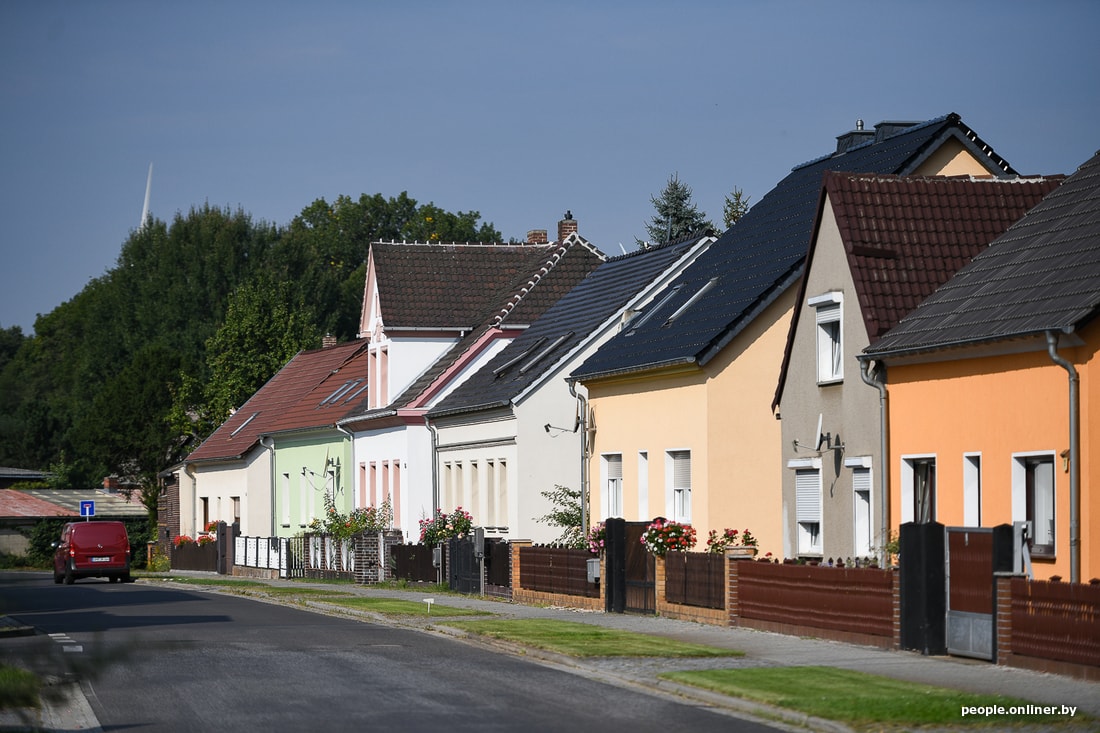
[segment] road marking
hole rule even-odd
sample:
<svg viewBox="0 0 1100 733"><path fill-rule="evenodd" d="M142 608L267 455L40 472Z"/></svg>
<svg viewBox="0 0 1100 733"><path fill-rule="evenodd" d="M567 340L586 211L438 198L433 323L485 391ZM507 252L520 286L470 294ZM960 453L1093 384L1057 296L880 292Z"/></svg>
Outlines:
<svg viewBox="0 0 1100 733"><path fill-rule="evenodd" d="M63 652L68 653L79 653L83 652L83 645L76 644L75 640L66 634L62 633L52 633L48 636L58 643L62 645Z"/></svg>

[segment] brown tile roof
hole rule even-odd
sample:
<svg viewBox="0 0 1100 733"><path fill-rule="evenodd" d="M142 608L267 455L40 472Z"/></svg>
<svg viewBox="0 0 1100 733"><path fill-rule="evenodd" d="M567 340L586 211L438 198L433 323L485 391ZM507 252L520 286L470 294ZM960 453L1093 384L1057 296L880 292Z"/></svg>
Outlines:
<svg viewBox="0 0 1100 733"><path fill-rule="evenodd" d="M964 266L1064 180L1064 176L1005 179L958 177L901 177L889 175L862 175L826 172L823 187L830 198L848 258L867 331L872 343Z"/></svg>
<svg viewBox="0 0 1100 733"><path fill-rule="evenodd" d="M361 356L366 349L366 340L357 340L328 348L300 352L293 358L187 458L187 462L221 461L241 458L256 445L260 437L273 432L331 425L345 415L357 389L365 384L366 368ZM321 406L322 400L358 377L365 380Z"/></svg>
<svg viewBox="0 0 1100 733"><path fill-rule="evenodd" d="M561 245L557 243L534 245L409 243L375 242L371 246L380 299L380 309L387 329L418 328L471 328L478 323L489 304L502 303L529 279L553 260Z"/></svg>

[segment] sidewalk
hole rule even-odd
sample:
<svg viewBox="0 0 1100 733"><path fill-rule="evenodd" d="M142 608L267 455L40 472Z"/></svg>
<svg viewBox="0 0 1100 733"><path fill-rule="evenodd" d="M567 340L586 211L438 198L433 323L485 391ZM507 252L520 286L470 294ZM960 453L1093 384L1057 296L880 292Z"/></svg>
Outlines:
<svg viewBox="0 0 1100 733"><path fill-rule="evenodd" d="M556 607L527 606L499 600L435 593L422 590L396 590L279 580L261 580L269 585L324 588L366 596L399 598L419 602L431 597L438 604L486 611L502 618L538 618L559 619L672 638L677 640L742 651L745 657L690 660L615 658L587 660L525 650L525 657L595 679L693 699L750 714L759 713L759 706L658 680L657 675L664 671L714 668L816 665L857 671L970 692L1015 697L1041 705L1071 705L1100 719L1100 683L994 665L987 662L954 657L928 657L915 654L738 628L720 627L653 616L611 614ZM368 621L401 626L460 637L464 635L440 623L443 617L424 616L395 620L311 600L306 605L322 612L359 617ZM48 704L40 719L46 730L97 730L85 700L69 701L64 710ZM791 714L780 714L788 723L818 729L846 730L844 726L820 721L804 721ZM495 647L503 652L517 651L510 645L470 637L471 642ZM0 731L13 730L14 713L0 714ZM75 720L65 717L79 712Z"/></svg>

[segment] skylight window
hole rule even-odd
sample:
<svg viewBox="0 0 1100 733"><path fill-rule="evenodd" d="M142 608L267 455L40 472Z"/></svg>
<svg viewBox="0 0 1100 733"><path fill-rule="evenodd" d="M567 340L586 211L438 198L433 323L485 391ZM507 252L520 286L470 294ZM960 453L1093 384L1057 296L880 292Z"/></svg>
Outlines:
<svg viewBox="0 0 1100 733"><path fill-rule="evenodd" d="M505 372L512 367L525 359L532 353L546 342L546 337L540 337L529 347L519 354L493 370L494 377L498 378Z"/></svg>
<svg viewBox="0 0 1100 733"><path fill-rule="evenodd" d="M338 401L340 397L346 394L365 380L361 379L347 381L339 388L319 403L320 406Z"/></svg>
<svg viewBox="0 0 1100 733"><path fill-rule="evenodd" d="M344 400L345 404L351 401L365 391L369 385L365 382L357 389L353 392Z"/></svg>
<svg viewBox="0 0 1100 733"><path fill-rule="evenodd" d="M681 283L673 287L657 300L644 309L641 314L628 324L629 329L625 335L630 336L643 325L658 311L672 299L680 290L683 284Z"/></svg>
<svg viewBox="0 0 1100 733"><path fill-rule="evenodd" d="M573 330L559 336L552 342L523 365L519 370L519 374L523 374L573 335Z"/></svg>
<svg viewBox="0 0 1100 733"><path fill-rule="evenodd" d="M718 281L719 277L713 277L706 283L693 295L683 304L672 313L663 325L666 326L670 324L689 309L709 291Z"/></svg>
<svg viewBox="0 0 1100 733"><path fill-rule="evenodd" d="M239 426L231 432L230 437L234 437L241 431L261 413L255 412L250 416Z"/></svg>

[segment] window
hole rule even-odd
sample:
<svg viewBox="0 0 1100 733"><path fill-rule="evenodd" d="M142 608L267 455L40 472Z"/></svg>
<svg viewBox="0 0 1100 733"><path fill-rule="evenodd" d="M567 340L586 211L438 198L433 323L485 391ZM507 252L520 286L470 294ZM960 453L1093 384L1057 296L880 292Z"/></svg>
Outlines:
<svg viewBox="0 0 1100 733"><path fill-rule="evenodd" d="M901 489L902 487L901 518L902 523L908 522L927 523L936 520L936 460L934 456L902 457Z"/></svg>
<svg viewBox="0 0 1100 733"><path fill-rule="evenodd" d="M870 466L859 465L852 467L853 504L854 510L853 522L854 528L854 553L859 556L871 555L872 521L871 501L872 475Z"/></svg>
<svg viewBox="0 0 1100 733"><path fill-rule="evenodd" d="M982 527L981 510L981 454L968 454L963 456L963 486L964 526Z"/></svg>
<svg viewBox="0 0 1100 733"><path fill-rule="evenodd" d="M609 454L604 457L604 466L606 505L606 517L623 517L623 490L622 483L623 473L622 458L621 454Z"/></svg>
<svg viewBox="0 0 1100 733"><path fill-rule="evenodd" d="M691 452L686 450L669 451L672 503L672 520L686 524L691 522Z"/></svg>
<svg viewBox="0 0 1100 733"><path fill-rule="evenodd" d="M281 511L281 525L289 528L291 519L290 516L291 509L290 500L290 473L282 473Z"/></svg>
<svg viewBox="0 0 1100 733"><path fill-rule="evenodd" d="M642 518L651 516L649 509L649 498L648 494L649 484L648 451L641 451L638 455L638 472L637 476L638 492L638 512L637 517Z"/></svg>
<svg viewBox="0 0 1100 733"><path fill-rule="evenodd" d="M233 518L236 525L240 525L241 507L241 501L240 497L231 497Z"/></svg>
<svg viewBox="0 0 1100 733"><path fill-rule="evenodd" d="M819 383L837 382L843 379L842 300L842 292L831 292L808 299L808 305L816 310L817 340L817 374Z"/></svg>
<svg viewBox="0 0 1100 733"><path fill-rule="evenodd" d="M1053 557L1056 551L1054 454L1047 454L1015 456L1013 468L1013 521L1028 521L1029 538L1028 543L1031 555L1042 557Z"/></svg>
<svg viewBox="0 0 1100 733"><path fill-rule="evenodd" d="M796 469L795 475L796 493L796 513L798 554L820 554L822 550L821 528L822 508L821 471L819 467Z"/></svg>

